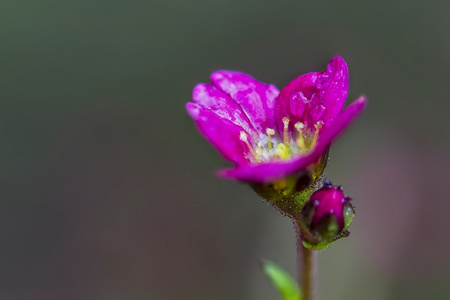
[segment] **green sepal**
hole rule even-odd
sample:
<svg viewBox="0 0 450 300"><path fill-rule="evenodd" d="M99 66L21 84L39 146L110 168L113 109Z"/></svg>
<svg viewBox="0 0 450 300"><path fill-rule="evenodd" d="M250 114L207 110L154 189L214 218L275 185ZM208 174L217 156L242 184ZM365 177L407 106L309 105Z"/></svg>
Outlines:
<svg viewBox="0 0 450 300"><path fill-rule="evenodd" d="M301 300L302 298L300 289L295 281L289 274L276 264L270 261L265 260L260 261L264 273L268 276L272 283L281 295L283 300Z"/></svg>
<svg viewBox="0 0 450 300"><path fill-rule="evenodd" d="M312 244L305 240L302 241L304 247L315 251L321 250L327 248L334 242L342 238L347 237L349 236L350 232L351 231L345 230L336 236L333 240L329 241L323 241L319 242L316 244Z"/></svg>
<svg viewBox="0 0 450 300"><path fill-rule="evenodd" d="M316 244L312 244L306 241L303 241L303 246L306 248L316 251L324 249L328 247L332 243L330 242L325 242L327 241L320 242Z"/></svg>
<svg viewBox="0 0 450 300"><path fill-rule="evenodd" d="M298 215L305 204L309 199L311 195L317 188L320 183L320 177L312 181L312 175L309 171L305 171L299 175L287 177L271 183L265 184L251 184L251 186L255 192L282 213L291 217Z"/></svg>
<svg viewBox="0 0 450 300"><path fill-rule="evenodd" d="M342 231L347 231L351 224L355 215L355 211L352 205L347 204L344 209L344 227Z"/></svg>

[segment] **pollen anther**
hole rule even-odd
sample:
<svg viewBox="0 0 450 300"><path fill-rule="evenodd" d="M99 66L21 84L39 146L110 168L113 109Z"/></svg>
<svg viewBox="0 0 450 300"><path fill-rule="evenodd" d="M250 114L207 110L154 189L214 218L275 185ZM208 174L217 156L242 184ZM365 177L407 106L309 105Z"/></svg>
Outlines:
<svg viewBox="0 0 450 300"><path fill-rule="evenodd" d="M297 122L295 125L295 127L298 131L299 132L299 136L296 142L297 146L299 147L302 152L306 152L307 149L306 146L304 138L302 129L305 127L303 123L301 122Z"/></svg>
<svg viewBox="0 0 450 300"><path fill-rule="evenodd" d="M315 131L312 142L311 143L309 149L312 151L315 147L317 143L318 138L320 130L322 127L322 123L323 122L319 121L314 126L316 130Z"/></svg>
<svg viewBox="0 0 450 300"><path fill-rule="evenodd" d="M290 119L287 117L283 117L282 121L284 125L283 136L283 142L287 147L289 144L289 136L288 131Z"/></svg>
<svg viewBox="0 0 450 300"><path fill-rule="evenodd" d="M243 131L241 131L240 134L240 138L242 141L247 142L247 134Z"/></svg>
<svg viewBox="0 0 450 300"><path fill-rule="evenodd" d="M243 131L241 131L240 134L240 140L244 142L247 146L255 158L256 159L258 159L258 155L259 156L255 150L253 148L249 142L248 139L247 133Z"/></svg>
<svg viewBox="0 0 450 300"><path fill-rule="evenodd" d="M266 131L268 138L268 142L267 144L268 150L272 150L272 147L271 136L275 134L275 133L274 129L268 128L267 127Z"/></svg>

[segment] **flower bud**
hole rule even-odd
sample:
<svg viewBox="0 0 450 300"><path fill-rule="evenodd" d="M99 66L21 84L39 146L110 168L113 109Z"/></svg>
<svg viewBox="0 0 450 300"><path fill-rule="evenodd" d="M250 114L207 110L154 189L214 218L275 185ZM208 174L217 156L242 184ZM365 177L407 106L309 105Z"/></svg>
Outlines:
<svg viewBox="0 0 450 300"><path fill-rule="evenodd" d="M346 231L350 225L354 215L354 209L350 202L351 199L345 195L341 187L335 187L327 180L325 180L323 187L312 194L309 200L302 209L301 216L301 220L303 224L310 232L317 242L331 242L349 233Z"/></svg>

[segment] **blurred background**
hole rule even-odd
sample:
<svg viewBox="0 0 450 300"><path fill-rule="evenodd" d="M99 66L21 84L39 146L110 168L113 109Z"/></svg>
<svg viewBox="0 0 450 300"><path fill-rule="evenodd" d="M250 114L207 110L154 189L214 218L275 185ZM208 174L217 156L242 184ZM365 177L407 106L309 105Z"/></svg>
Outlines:
<svg viewBox="0 0 450 300"><path fill-rule="evenodd" d="M448 117L450 66L450 3L446 1L337 1L163 0L90 0L68 1L4 0L0 12L0 299L123 299L246 300L281 299L257 266L257 258L273 259L295 275L295 238L292 224L259 199L248 186L215 178L214 170L230 165L198 134L183 105L190 100L193 86L200 82L208 82L210 73L220 68L247 72L262 81L281 87L303 73L322 70L334 55L343 55L350 69L350 90L348 102L365 93L371 101L368 110L333 147L327 176L353 197L357 212L351 235L320 253L320 299L450 299L450 256L448 179L450 140Z"/></svg>

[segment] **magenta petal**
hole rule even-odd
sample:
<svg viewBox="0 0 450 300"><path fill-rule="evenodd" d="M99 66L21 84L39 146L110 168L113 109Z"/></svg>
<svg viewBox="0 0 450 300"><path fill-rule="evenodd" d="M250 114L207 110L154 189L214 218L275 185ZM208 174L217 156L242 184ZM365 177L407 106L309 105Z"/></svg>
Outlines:
<svg viewBox="0 0 450 300"><path fill-rule="evenodd" d="M316 156L319 157L342 132L354 121L356 117L360 115L367 105L367 101L365 96L361 96L353 102L327 127L323 130L319 136L317 145L311 155L315 152L320 153Z"/></svg>
<svg viewBox="0 0 450 300"><path fill-rule="evenodd" d="M278 96L279 92L275 86L262 83L256 80L250 76L243 73L232 71L219 71L211 74L211 80L213 84L226 93L238 104L239 104L248 117L255 128L260 132L265 133L267 128L275 129L274 109L275 99Z"/></svg>
<svg viewBox="0 0 450 300"><path fill-rule="evenodd" d="M340 57L334 57L327 66L325 71L305 74L290 82L280 93L276 101L275 110L275 115L278 129L281 131L283 127L282 118L289 117L291 126L291 130L295 130L293 126L299 121L305 123L310 130L314 131L314 125L320 121L326 126L332 123L333 119L338 115L344 106L348 90L348 69L344 60Z"/></svg>
<svg viewBox="0 0 450 300"><path fill-rule="evenodd" d="M315 203L315 209L311 224L312 228L316 227L321 221L329 215L334 216L336 220L340 231L345 226L345 222L343 213L347 198L341 189L333 187L323 187L312 194L310 198L311 202Z"/></svg>
<svg viewBox="0 0 450 300"><path fill-rule="evenodd" d="M243 130L240 126L234 124L230 121L222 118L202 105L193 103L187 103L186 108L189 114L194 120L199 130L208 141L221 153L223 157L238 165L248 164L252 155L247 145L240 139L240 135Z"/></svg>
<svg viewBox="0 0 450 300"><path fill-rule="evenodd" d="M258 164L250 164L239 166L233 169L220 170L218 175L222 177L261 184L268 183L287 176L303 171L310 165L316 163L330 145L355 119L363 110L367 103L366 98L363 96L356 100L350 105L336 118L332 124L324 129L319 137L317 145L309 155L305 156L298 156L286 161Z"/></svg>
<svg viewBox="0 0 450 300"><path fill-rule="evenodd" d="M231 169L223 169L218 171L217 175L221 177L236 180L261 184L269 183L277 180L303 171L310 165L314 163L318 158L314 159L310 154L309 156L298 157L288 161L283 161L249 165L244 165Z"/></svg>
<svg viewBox="0 0 450 300"><path fill-rule="evenodd" d="M217 88L212 84L198 84L193 91L193 101L204 106L222 118L228 120L241 127L255 139L259 137L256 131L250 122L247 116L243 111L240 106L231 99L228 94Z"/></svg>

